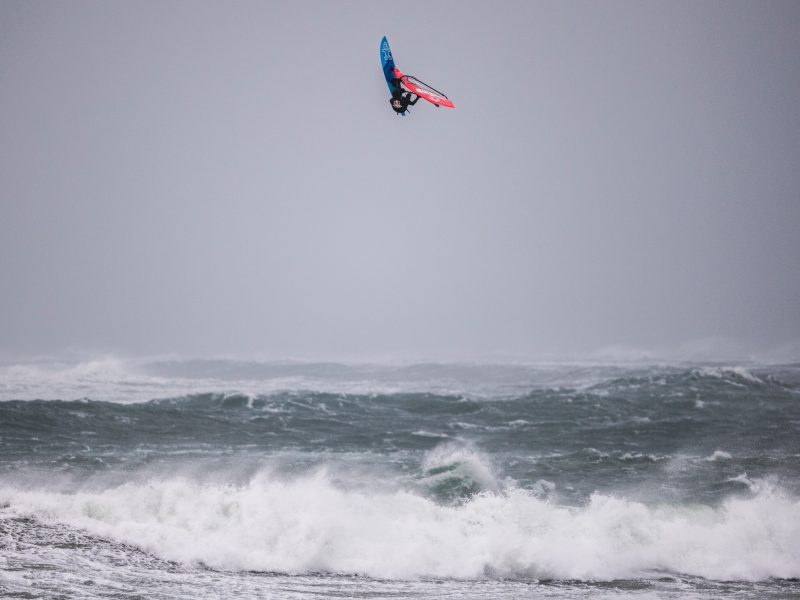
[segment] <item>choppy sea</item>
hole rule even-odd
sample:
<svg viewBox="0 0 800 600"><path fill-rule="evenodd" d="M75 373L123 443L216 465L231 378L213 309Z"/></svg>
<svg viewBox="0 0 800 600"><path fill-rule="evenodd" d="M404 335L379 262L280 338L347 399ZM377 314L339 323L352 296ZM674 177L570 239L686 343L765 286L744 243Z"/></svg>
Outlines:
<svg viewBox="0 0 800 600"><path fill-rule="evenodd" d="M558 598L800 598L800 365L634 364L350 364L213 360L0 363L0 596L15 598Z"/></svg>

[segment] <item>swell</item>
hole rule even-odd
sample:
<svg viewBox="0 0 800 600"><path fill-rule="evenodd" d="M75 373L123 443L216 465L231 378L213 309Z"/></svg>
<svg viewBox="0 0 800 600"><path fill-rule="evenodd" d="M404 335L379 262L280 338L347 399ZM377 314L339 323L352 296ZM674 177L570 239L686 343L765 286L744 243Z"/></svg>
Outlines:
<svg viewBox="0 0 800 600"><path fill-rule="evenodd" d="M588 386L529 388L525 394L510 398L482 399L458 395L426 393L356 394L297 391L259 394L203 393L130 404L96 401L0 401L0 432L3 467L7 473L79 471L88 477L96 472L191 461L253 465L280 455L292 455L287 470L328 460L389 465L401 474L435 475L435 498L455 501L493 488L445 472L425 474L425 454L447 444L479 447L503 473L524 489L536 489L544 480L557 486L560 496L573 504L585 501L593 491L627 490L631 498L648 499L654 496L677 502L688 500L716 503L745 486L753 477L777 476L788 491L800 488L800 407L796 384L783 382L771 374L713 367L679 371L663 370L613 377Z"/></svg>
<svg viewBox="0 0 800 600"><path fill-rule="evenodd" d="M756 375L744 370L715 368L617 377L583 388L560 387L530 388L527 393L511 398L478 399L462 395L427 393L355 394L304 391L269 392L264 394L224 393L200 393L130 404L92 400L70 401L0 401L0 434L5 442L24 446L26 439L48 444L80 439L122 446L138 443L202 440L211 444L258 443L272 437L271 442L303 443L296 433L353 448L373 446L378 438L391 440L391 448L430 448L438 438L463 437L488 442L495 448L552 447L568 449L592 447L605 452L615 449L623 438L639 449L658 454L677 450L693 440L705 440L707 449L729 440L747 440L751 446L767 449L794 448L793 440L800 422L800 395L796 384L783 383L770 375Z"/></svg>
<svg viewBox="0 0 800 600"><path fill-rule="evenodd" d="M97 401L0 401L0 432L7 452L16 454L83 444L111 449L147 445L291 447L310 450L373 451L426 450L444 439L468 439L497 452L544 450L574 453L590 448L609 455L623 448L625 452L664 455L688 449L707 455L717 450L758 449L765 453L800 454L800 399L796 385L784 383L768 375L757 375L738 369L694 369L689 371L618 377L583 388L541 388L513 398L482 399L430 393L354 394L296 391L261 394L202 393L132 404Z"/></svg>

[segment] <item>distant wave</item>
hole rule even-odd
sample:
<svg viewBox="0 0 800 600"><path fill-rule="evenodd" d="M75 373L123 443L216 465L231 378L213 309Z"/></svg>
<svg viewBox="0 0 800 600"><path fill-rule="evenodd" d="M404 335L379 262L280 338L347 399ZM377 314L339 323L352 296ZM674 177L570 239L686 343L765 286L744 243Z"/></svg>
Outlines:
<svg viewBox="0 0 800 600"><path fill-rule="evenodd" d="M339 416L365 422L370 418L423 417L441 418L480 412L484 418L479 422L468 422L464 419L446 421L448 426L463 430L525 429L536 426L554 410L565 418L582 418L592 415L598 397L611 399L602 406L609 417L639 428L656 427L661 420L680 415L698 417L700 409L713 407L722 402L731 410L735 405L744 411L757 397L768 403L792 403L800 394L800 385L780 381L769 373L756 375L742 368L699 368L687 370L663 370L626 374L613 370L601 381L584 386L544 386L534 381L520 387L518 395L483 399L441 391L398 391L395 386L378 394L378 386L370 387L367 393L360 392L306 390L304 381L298 390L269 390L275 381L266 386L267 392L213 391L164 396L158 394L174 391L170 386L153 385L146 390L158 399L132 403L123 403L83 399L57 401L25 399L0 401L0 430L25 422L25 431L53 431L63 436L89 422L97 434L104 428L116 429L131 424L140 432L151 420L163 425L170 423L179 430L212 429L226 422L249 422L258 414L267 419ZM429 430L430 421L420 421L416 433L421 437L440 437L442 432ZM203 422L201 416L215 414L220 418Z"/></svg>
<svg viewBox="0 0 800 600"><path fill-rule="evenodd" d="M0 400L0 431L7 459L22 461L82 461L103 452L118 460L115 450L134 452L141 446L160 447L165 452L216 445L220 448L245 447L361 451L379 449L383 452L431 448L439 439L464 438L481 441L493 449L512 448L521 452L559 448L565 453L579 453L590 447L601 449L613 458L635 463L646 456L654 463L683 450L680 445L689 444L704 457L723 449L705 462L724 462L731 452L745 458L749 453L746 446L756 444L767 454L781 448L791 456L794 452L792 425L800 394L798 385L777 379L782 373L752 372L737 368L656 369L628 372L613 368L599 381L587 386L564 387L520 383L518 395L481 399L467 395L414 391L355 393L294 390L257 393L218 391L171 396L143 402L125 403L91 400ZM156 386L149 393L170 392L172 388ZM744 427L732 438L731 432Z"/></svg>
<svg viewBox="0 0 800 600"><path fill-rule="evenodd" d="M726 381L733 385L776 384L785 376L790 380L784 385L797 386L800 382L800 370L796 367L779 368L683 364L667 365L594 364L438 363L398 364L350 364L282 362L267 363L221 360L143 361L105 359L85 362L56 361L0 365L0 401L19 400L74 400L85 399L123 403L145 402L153 399L174 398L207 393L236 393L255 397L281 392L297 391L355 395L382 395L424 393L463 396L476 399L515 398L533 390L558 389L613 391L623 386L657 385L661 382L673 383L692 377L696 379Z"/></svg>

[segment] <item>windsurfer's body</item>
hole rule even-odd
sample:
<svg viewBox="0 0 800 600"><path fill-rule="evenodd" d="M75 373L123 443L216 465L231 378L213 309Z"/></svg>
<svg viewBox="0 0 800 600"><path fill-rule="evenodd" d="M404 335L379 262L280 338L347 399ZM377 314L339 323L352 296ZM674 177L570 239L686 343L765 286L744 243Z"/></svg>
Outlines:
<svg viewBox="0 0 800 600"><path fill-rule="evenodd" d="M401 115L407 115L410 106L416 105L418 100L422 98L437 107L455 108L453 102L445 95L426 83L413 76L404 74L395 64L388 41L384 35L380 45L380 51L381 63L384 77L391 95L390 105L395 113Z"/></svg>
<svg viewBox="0 0 800 600"><path fill-rule="evenodd" d="M398 114L403 114L407 111L408 107L414 105L420 98L410 92L403 91L400 80L396 78L392 80L393 87L392 96L390 100L390 104L393 110Z"/></svg>

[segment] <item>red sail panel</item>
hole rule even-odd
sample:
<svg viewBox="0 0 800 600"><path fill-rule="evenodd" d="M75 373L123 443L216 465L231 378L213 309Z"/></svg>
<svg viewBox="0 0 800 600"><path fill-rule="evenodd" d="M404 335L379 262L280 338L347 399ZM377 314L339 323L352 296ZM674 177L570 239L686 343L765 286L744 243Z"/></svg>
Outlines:
<svg viewBox="0 0 800 600"><path fill-rule="evenodd" d="M410 79L395 67L394 71L395 75L402 83L404 87L413 93L425 99L435 105L450 108L455 108L453 102L447 98L431 90L422 87Z"/></svg>

